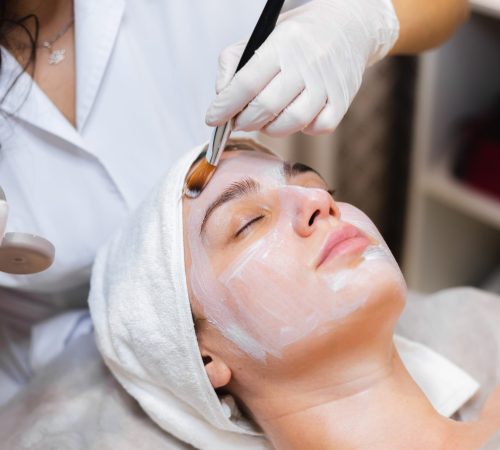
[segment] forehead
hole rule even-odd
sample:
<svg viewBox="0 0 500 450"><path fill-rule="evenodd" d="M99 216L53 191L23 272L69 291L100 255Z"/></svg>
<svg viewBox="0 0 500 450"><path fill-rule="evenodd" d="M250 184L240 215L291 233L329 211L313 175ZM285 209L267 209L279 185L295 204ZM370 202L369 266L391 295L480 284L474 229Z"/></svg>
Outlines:
<svg viewBox="0 0 500 450"><path fill-rule="evenodd" d="M256 151L238 150L229 152L223 154L221 160L210 181L199 196L193 200L184 200L192 206L200 206L206 204L212 200L225 188L231 184L243 178L252 178L259 182L263 188L268 188L277 186L285 183L285 177L283 171L283 160L275 156Z"/></svg>

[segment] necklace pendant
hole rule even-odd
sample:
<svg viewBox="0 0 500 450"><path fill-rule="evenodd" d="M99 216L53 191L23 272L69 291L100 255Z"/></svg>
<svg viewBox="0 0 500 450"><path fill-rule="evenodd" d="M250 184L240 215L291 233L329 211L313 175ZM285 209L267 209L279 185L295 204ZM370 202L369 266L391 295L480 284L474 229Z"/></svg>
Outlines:
<svg viewBox="0 0 500 450"><path fill-rule="evenodd" d="M50 65L54 65L58 64L63 60L65 59L65 49L58 49L51 52L48 58L48 62Z"/></svg>

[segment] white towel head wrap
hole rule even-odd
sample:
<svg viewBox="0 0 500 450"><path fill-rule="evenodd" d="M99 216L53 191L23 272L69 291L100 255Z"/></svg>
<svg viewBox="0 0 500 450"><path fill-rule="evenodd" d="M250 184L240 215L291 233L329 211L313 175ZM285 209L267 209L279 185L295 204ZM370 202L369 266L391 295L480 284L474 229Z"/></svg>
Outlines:
<svg viewBox="0 0 500 450"><path fill-rule="evenodd" d="M180 439L198 448L225 449L254 449L271 448L263 436L253 430L250 423L241 418L231 399L221 403L208 379L198 347L187 289L184 261L182 207L182 191L189 168L205 146L200 146L190 152L173 166L160 185L136 211L131 219L98 254L93 271L91 291L89 301L98 346L106 363L117 379L158 425Z"/></svg>
<svg viewBox="0 0 500 450"><path fill-rule="evenodd" d="M184 261L182 205L182 191L189 168L205 146L200 146L190 152L175 165L128 222L99 253L94 267L89 302L98 346L107 365L117 379L159 426L181 440L201 449L268 449L272 448L263 435L255 431L250 423L241 417L231 398L219 399L212 387L204 368L198 345L189 302ZM449 415L475 392L477 383L448 361L423 346L410 345L407 340L395 339L398 349L409 371L439 411ZM450 392L456 392L459 385L461 395L449 405ZM442 379L436 379L432 374L440 370L448 375ZM253 142L252 147L268 150Z"/></svg>

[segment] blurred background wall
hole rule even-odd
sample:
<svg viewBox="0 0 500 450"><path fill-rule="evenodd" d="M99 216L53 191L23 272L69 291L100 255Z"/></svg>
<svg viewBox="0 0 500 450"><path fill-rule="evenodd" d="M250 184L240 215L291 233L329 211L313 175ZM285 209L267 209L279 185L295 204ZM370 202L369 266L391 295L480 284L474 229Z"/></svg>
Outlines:
<svg viewBox="0 0 500 450"><path fill-rule="evenodd" d="M289 159L303 162L319 170L336 191L336 199L354 204L368 214L379 228L402 268L410 288L426 292L459 285L474 285L500 293L500 0L472 0L473 17L446 44L417 58L407 57L388 58L367 71L363 84L348 113L333 135L313 137L298 134L286 139L272 139L261 135L262 140Z"/></svg>

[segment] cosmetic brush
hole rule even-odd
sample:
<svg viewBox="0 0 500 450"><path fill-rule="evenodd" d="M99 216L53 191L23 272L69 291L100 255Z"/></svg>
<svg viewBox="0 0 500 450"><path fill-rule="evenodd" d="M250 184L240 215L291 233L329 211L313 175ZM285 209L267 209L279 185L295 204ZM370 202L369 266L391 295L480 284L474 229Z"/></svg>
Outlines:
<svg viewBox="0 0 500 450"><path fill-rule="evenodd" d="M230 119L229 121L222 125L216 127L213 131L205 157L189 177L186 182L184 190L184 194L190 198L196 198L201 192L211 178L217 166L232 129L234 119ZM280 12L285 0L268 0L260 16L240 59L235 73L239 71L249 60L271 33L275 26Z"/></svg>

